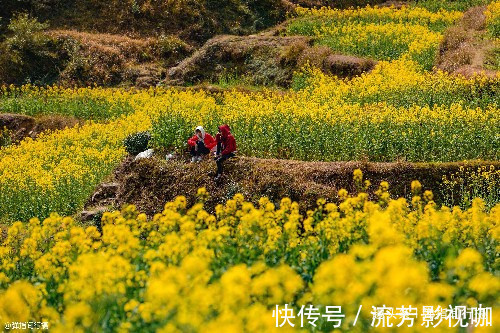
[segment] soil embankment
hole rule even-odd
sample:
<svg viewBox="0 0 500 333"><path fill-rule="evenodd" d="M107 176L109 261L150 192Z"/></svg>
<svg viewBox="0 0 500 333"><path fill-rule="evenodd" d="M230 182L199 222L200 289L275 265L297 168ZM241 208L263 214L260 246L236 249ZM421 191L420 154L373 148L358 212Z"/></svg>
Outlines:
<svg viewBox="0 0 500 333"><path fill-rule="evenodd" d="M78 124L82 124L84 122L73 117L54 115L48 115L36 117L26 116L28 115L5 113L0 113L0 130L7 130L12 143L17 143L27 137L36 138L41 133L47 131L53 131L63 129L69 127L73 127Z"/></svg>
<svg viewBox="0 0 500 333"><path fill-rule="evenodd" d="M190 205L194 202L197 189L204 186L211 195L205 207L211 212L218 203L223 203L237 193L242 193L246 199L256 203L260 197L266 196L277 205L281 198L286 196L299 203L302 210L315 208L317 198L324 198L331 202L338 202L337 191L344 187L351 193L357 192L352 176L354 170L360 168L364 174L364 179L370 180L372 184L368 191L372 198L381 181L386 180L390 185L389 191L392 197L410 197L410 185L413 180L420 180L424 188L434 191L436 201L440 201L439 193L443 175L449 175L458 171L461 166L495 165L495 169L500 168L500 162L436 163L380 163L358 162L312 162L244 157L239 157L227 163L223 179L219 182L214 182L215 162L208 160L198 163L188 163L183 160L164 161L156 158L135 161L131 158L126 159L115 171L114 178L109 182L100 186L87 204L88 212L97 207L119 207L124 204L135 204L140 211L152 215L162 210L165 203L180 195L185 195Z"/></svg>
<svg viewBox="0 0 500 333"><path fill-rule="evenodd" d="M344 78L351 78L373 69L377 61L366 58L337 54L327 47L314 45L314 38L299 36L277 36L275 31L269 31L258 35L244 36L222 35L213 38L191 56L185 59L176 66L168 69L166 83L170 85L176 85L197 84L203 82L216 82L220 80L235 79L254 85L289 87L294 73L307 64L312 64L326 73L335 75Z"/></svg>

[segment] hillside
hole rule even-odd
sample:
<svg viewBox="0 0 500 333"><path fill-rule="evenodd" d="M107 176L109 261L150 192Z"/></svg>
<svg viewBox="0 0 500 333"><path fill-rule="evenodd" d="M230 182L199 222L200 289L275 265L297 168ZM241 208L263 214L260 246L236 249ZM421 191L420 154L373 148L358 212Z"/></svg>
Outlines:
<svg viewBox="0 0 500 333"><path fill-rule="evenodd" d="M244 0L220 2L204 1L158 2L144 1L128 3L117 2L85 1L63 4L56 0L41 2L7 2L4 16L0 22L0 63L2 67L0 82L11 84L33 83L87 86L94 84L112 86L190 85L209 82L218 84L231 81L250 86L276 86L288 88L291 84L293 73L300 70L307 62L319 67L325 72L343 77L351 77L370 70L376 60L388 58L381 54L370 54L335 46L311 30L320 27L304 15L303 8L325 6L344 8L351 6L377 5L399 7L414 3L401 1L368 1L360 0L328 1ZM498 43L476 30L485 30L484 5L476 10L478 18L472 21L484 22L469 30L457 26L448 32L439 58L424 65L429 69L436 64L438 68L454 71L458 63L463 64L460 73L472 73L484 70L494 73L498 65ZM417 4L435 10L432 0L428 0ZM296 41L286 42L287 38L296 38ZM486 50L471 54L474 49ZM464 9L454 4L451 8ZM302 8L298 14L295 8ZM438 31L447 26L439 26Z"/></svg>
<svg viewBox="0 0 500 333"><path fill-rule="evenodd" d="M345 8L352 6L363 6L385 2L381 0L233 0L196 0L162 1L141 0L135 1L123 1L113 0L109 1L89 0L70 2L62 0L34 1L35 0L21 1L8 0L3 7L3 27L18 12L26 12L44 22L48 21L51 29L68 29L92 32L145 36L176 35L183 40L199 44L218 34L248 34L274 25L284 20L297 4L303 7L326 6Z"/></svg>
<svg viewBox="0 0 500 333"><path fill-rule="evenodd" d="M67 3L59 0L18 2L9 0L3 7L3 16L0 22L0 63L2 67L0 81L6 84L32 82L47 84L56 83L68 85L90 85L94 83L101 85L129 85L144 86L156 84L165 77L166 68L176 65L210 38L220 34L248 35L280 23L293 13L296 4L283 0L181 1L134 1L130 2L112 1L107 2L90 0ZM367 1L338 2L342 7L351 4L363 4Z"/></svg>

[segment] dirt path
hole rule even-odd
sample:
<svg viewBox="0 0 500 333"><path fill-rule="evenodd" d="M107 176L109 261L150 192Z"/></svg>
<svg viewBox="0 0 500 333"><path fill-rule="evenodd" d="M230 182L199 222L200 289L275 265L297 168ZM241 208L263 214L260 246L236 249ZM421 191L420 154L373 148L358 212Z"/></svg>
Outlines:
<svg viewBox="0 0 500 333"><path fill-rule="evenodd" d="M499 42L489 39L486 30L486 18L484 12L487 6L479 6L471 8L465 12L463 18L454 26L448 29L445 33L443 41L441 44L437 61L436 68L447 72L460 74L466 77L470 77L478 73L482 73L489 77L495 77L499 71L486 68L486 64L488 56L492 50L500 48Z"/></svg>

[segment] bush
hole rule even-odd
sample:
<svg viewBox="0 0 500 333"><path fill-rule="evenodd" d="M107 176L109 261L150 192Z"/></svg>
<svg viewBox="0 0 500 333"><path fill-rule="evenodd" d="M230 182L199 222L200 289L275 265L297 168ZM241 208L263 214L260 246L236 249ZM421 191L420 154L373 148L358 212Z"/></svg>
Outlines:
<svg viewBox="0 0 500 333"><path fill-rule="evenodd" d="M153 47L155 55L163 60L163 65L166 67L172 66L178 63L182 59L189 55L192 51L192 48L185 42L175 36L165 35L161 35Z"/></svg>
<svg viewBox="0 0 500 333"><path fill-rule="evenodd" d="M43 32L49 26L44 23L40 23L36 18L32 18L26 14L20 14L12 18L8 26L8 32L7 37L0 45L0 67L3 69L0 72L0 81L7 83L12 83L17 84L29 82L44 84L53 82L57 76L61 65L56 54L51 51L54 41Z"/></svg>
<svg viewBox="0 0 500 333"><path fill-rule="evenodd" d="M253 14L253 20L252 27L256 30L262 29L273 25L284 20L286 15L284 8L284 1L278 0L245 0L244 3L250 10ZM287 8L285 9L289 10L292 8Z"/></svg>
<svg viewBox="0 0 500 333"><path fill-rule="evenodd" d="M149 132L145 131L146 132L140 132L127 136L124 141L124 145L126 150L129 154L136 155L148 149L149 142L151 138L151 134Z"/></svg>

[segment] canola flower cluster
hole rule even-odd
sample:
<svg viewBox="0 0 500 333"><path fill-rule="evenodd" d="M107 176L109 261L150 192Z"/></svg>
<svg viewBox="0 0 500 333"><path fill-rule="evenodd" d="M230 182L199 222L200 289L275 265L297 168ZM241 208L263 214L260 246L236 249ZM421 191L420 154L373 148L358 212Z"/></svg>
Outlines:
<svg viewBox="0 0 500 333"><path fill-rule="evenodd" d="M485 11L487 28L488 30L495 39L500 39L500 1L494 1L490 4L489 4Z"/></svg>
<svg viewBox="0 0 500 333"><path fill-rule="evenodd" d="M296 34L314 36L319 44L328 46L336 51L383 60L394 60L403 57L411 59L417 62L425 69L431 69L433 65L436 51L442 38L442 31L462 17L463 12L440 10L436 12L431 12L424 8L403 6L400 10L394 7L368 7L344 10L327 8L313 9L298 8L297 12L299 17L287 27L287 34L292 35Z"/></svg>
<svg viewBox="0 0 500 333"><path fill-rule="evenodd" d="M354 177L360 192L354 196L340 189L338 205L318 199L317 208L302 216L296 203L285 197L277 207L265 197L255 206L238 193L225 204L217 206L213 215L202 208L209 195L204 188L198 190L198 201L189 208L184 197L179 196L151 219L131 206L103 214L101 231L94 226L80 226L71 218L54 214L42 221L34 217L27 223L15 222L0 246L0 322L37 320L48 321L52 332L84 332L88 331L119 332L195 332L268 332L276 330L272 312L276 305L289 304L293 309L305 304L341 306L346 317L339 330L363 332L370 329L371 306L439 306L457 305L493 307L493 320L499 317L500 281L497 274L500 231L500 204L487 212L482 199L475 199L470 209L436 207L431 191L424 191L418 181L412 182L413 197L409 203L404 198L390 199L387 181L380 184L376 199L370 201L363 189L366 185L361 170L355 170ZM316 331L331 331L331 325L320 318ZM351 326L360 303L363 307L356 327ZM418 318L413 331L425 330ZM437 331L449 329L444 325Z"/></svg>
<svg viewBox="0 0 500 333"><path fill-rule="evenodd" d="M321 18L323 21L332 20L346 20L375 23L378 22L417 23L424 21L428 23L434 30L440 30L454 23L464 15L459 11L449 11L442 9L436 12L432 12L424 8L403 6L398 9L394 7L387 7L367 6L347 9L339 9L326 7L316 8L309 8L297 7L296 12L299 17L309 16Z"/></svg>
<svg viewBox="0 0 500 333"><path fill-rule="evenodd" d="M364 105L384 102L392 106L409 108L416 105L421 107L444 106L449 107L455 103L468 108L479 108L497 107L500 102L500 75L493 78L489 78L483 75L476 75L468 79L458 75L450 75L444 71L426 72L419 71L418 64L413 61L405 59L400 59L389 62L381 61L369 73L365 73L350 80L345 80L322 73L319 69L307 67L295 75L294 90L305 90L310 97L320 101L332 103L333 102Z"/></svg>
<svg viewBox="0 0 500 333"><path fill-rule="evenodd" d="M72 214L81 208L94 189L117 165L127 155L123 146L123 140L127 135L151 128L151 119L159 115L153 112L160 111L153 108L155 90L131 91L97 88L68 89L50 88L45 89L30 87L42 96L53 94L58 99L91 96L109 97L108 102L113 103L118 99L126 100L136 111L129 115L122 115L108 122L98 123L90 121L83 125L59 131L43 133L35 140L27 138L18 144L7 147L0 150L0 216L5 220L28 219L34 216L47 217L51 212L56 211L62 214ZM169 101L178 105L178 100L191 95L196 102L195 94L169 91L163 91L164 96L172 96ZM191 107L185 101L183 107ZM25 92L32 93L25 88Z"/></svg>
<svg viewBox="0 0 500 333"><path fill-rule="evenodd" d="M21 101L27 94L59 100L93 97L111 104L122 102L133 108L134 112L122 114L102 123L88 122L78 127L41 135L36 140L26 139L18 145L0 149L0 215L5 219L27 219L34 216L43 218L53 211L69 215L80 209L97 184L102 181L126 155L121 142L128 134L152 129L154 145L159 148L185 150L186 138L192 135L193 128L201 124L212 134L221 123L230 123L238 142L239 153L250 156L329 161L366 159L374 161L392 161L403 158L409 161L452 161L468 159L498 160L500 116L498 112L499 78L476 77L469 79L451 76L441 72L434 73L420 72L416 63L409 60L397 60L390 62L380 62L373 71L348 81L325 75L316 69L309 69L297 74L297 88L282 94L268 90L257 93L230 91L215 95L200 91L180 91L158 87L147 90L135 90L92 88L67 89L55 87L41 88L30 86L19 88Z"/></svg>
<svg viewBox="0 0 500 333"><path fill-rule="evenodd" d="M26 139L19 144L0 150L0 216L5 219L24 219L34 216L46 216L53 211L57 211L63 214L71 214L82 207L81 205L92 192L97 184L116 167L117 163L125 156L125 151L122 145L123 138L127 135L148 126L148 124L143 125L138 118L126 117L109 124L100 124L92 123L66 130L40 135L36 140Z"/></svg>
<svg viewBox="0 0 500 333"><path fill-rule="evenodd" d="M491 207L500 202L500 170L496 169L493 165L488 166L483 166L475 168L469 167L460 167L459 171L448 176L444 175L442 180L441 191L442 196L446 205L451 206L460 205L462 208L470 206L474 198L480 197L484 200L487 207Z"/></svg>

